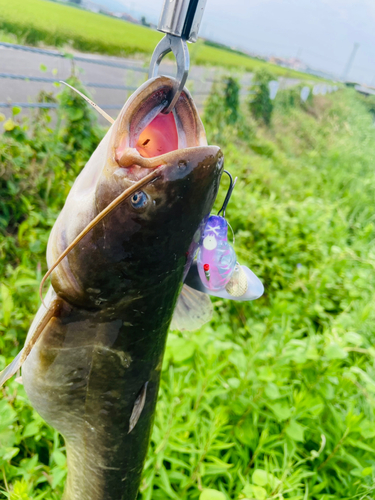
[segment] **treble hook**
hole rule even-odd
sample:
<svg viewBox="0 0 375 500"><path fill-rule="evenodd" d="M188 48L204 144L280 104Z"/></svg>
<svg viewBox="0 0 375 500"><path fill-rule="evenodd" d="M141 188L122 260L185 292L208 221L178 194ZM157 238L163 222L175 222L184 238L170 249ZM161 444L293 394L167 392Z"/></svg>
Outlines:
<svg viewBox="0 0 375 500"><path fill-rule="evenodd" d="M225 198L222 206L217 215L218 215L222 212L224 219L225 217L225 212L231 196L234 188L237 181L237 177L233 180L232 175L226 170L222 170L229 176L230 180L230 184Z"/></svg>

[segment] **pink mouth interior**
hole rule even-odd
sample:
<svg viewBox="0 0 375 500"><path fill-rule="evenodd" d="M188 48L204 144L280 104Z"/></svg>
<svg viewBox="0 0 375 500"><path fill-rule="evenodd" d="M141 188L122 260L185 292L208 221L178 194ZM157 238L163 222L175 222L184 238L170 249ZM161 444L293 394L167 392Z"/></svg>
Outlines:
<svg viewBox="0 0 375 500"><path fill-rule="evenodd" d="M141 156L148 158L165 154L178 149L178 135L175 121L173 113L165 114L160 113L153 120L141 133L135 147L137 149Z"/></svg>

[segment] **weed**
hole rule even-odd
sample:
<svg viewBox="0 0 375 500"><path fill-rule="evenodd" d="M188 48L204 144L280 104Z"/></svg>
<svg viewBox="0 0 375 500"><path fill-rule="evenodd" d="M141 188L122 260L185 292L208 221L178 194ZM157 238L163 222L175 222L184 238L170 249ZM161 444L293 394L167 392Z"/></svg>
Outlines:
<svg viewBox="0 0 375 500"><path fill-rule="evenodd" d="M258 127L241 109L236 124L228 126L224 87L217 86L218 93L211 95L204 115L210 142L221 138L228 168L239 180L226 213L236 235L235 247L240 261L253 269L265 283L265 296L255 302L239 303L216 299L214 321L193 333L170 332L163 366L161 387L153 433L139 499L213 500L238 499L340 500L374 498L375 462L375 351L373 347L375 286L373 241L375 234L373 209L375 190L373 167L375 160L375 131L369 111L352 91L347 90L312 101L313 113L299 106L284 108L275 105L271 127ZM80 113L85 125L81 130L73 108L53 130L46 114L42 116L44 126L36 127L13 118L0 140L1 189L0 261L1 265L0 369L19 351L38 305L37 288L45 264L44 257L48 234L73 180L99 138L90 116ZM23 387L13 380L5 386L0 404L0 471L3 497L10 499L60 499L67 470L63 440L30 407ZM64 106L76 106L72 95L63 96ZM71 140L68 130L75 131L80 140ZM239 133L244 125L251 133ZM82 143L86 146L83 152L76 151ZM222 202L225 185L216 205Z"/></svg>
<svg viewBox="0 0 375 500"><path fill-rule="evenodd" d="M251 88L249 106L251 112L256 119L261 120L267 125L270 125L273 108L273 104L270 97L269 84L275 78L267 69L260 69L254 73L253 80L254 84Z"/></svg>

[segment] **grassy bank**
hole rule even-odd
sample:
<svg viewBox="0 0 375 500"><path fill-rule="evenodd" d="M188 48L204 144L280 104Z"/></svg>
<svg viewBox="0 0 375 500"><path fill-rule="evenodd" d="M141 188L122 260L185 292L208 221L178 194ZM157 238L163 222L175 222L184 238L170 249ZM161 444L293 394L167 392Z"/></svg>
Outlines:
<svg viewBox="0 0 375 500"><path fill-rule="evenodd" d="M156 45L162 36L159 32L148 28L69 6L43 0L0 0L0 31L15 35L20 43L35 45L42 43L50 46L67 48L72 47L77 50L118 56L141 55L151 55ZM222 66L242 70L252 71L260 67L271 67L276 75L310 79L314 81L314 77L266 63L262 61L207 45L200 41L190 50L193 64Z"/></svg>
<svg viewBox="0 0 375 500"><path fill-rule="evenodd" d="M373 347L375 283L374 266L374 193L375 130L370 113L351 91L345 90L329 96L313 98L304 107L287 99L277 100L269 127L240 112L235 125L223 126L224 115L213 120L208 107L206 122L211 141L219 142L225 153L227 170L240 177L226 214L236 236L235 247L240 261L249 265L265 283L265 296L252 303L231 303L216 299L214 320L197 332L169 334L156 419L140 496L141 500L233 500L242 499L337 500L374 498L375 458L375 351ZM39 118L40 128L27 131L8 122L9 131L0 138L1 200L0 268L2 277L2 315L0 319L0 369L19 351L29 324L38 307L37 286L45 265L45 246L50 229L69 188L101 132L92 129L92 116L64 93L65 122L48 132L48 114ZM63 440L31 409L22 386L13 381L6 385L0 405L0 466L4 498L19 499L60 499L66 470ZM218 93L210 102L220 114L223 97Z"/></svg>

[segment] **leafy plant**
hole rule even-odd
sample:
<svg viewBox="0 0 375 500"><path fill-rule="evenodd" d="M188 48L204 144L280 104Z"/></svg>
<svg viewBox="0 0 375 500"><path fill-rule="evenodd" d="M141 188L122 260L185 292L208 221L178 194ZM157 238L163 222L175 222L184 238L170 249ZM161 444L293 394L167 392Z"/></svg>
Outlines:
<svg viewBox="0 0 375 500"><path fill-rule="evenodd" d="M93 111L79 95L65 86L60 96L60 107L59 118L64 125L61 131L61 139L64 145L64 161L67 167L73 169L75 174L79 173L98 144L102 136L103 132L98 126L96 116ZM85 93L86 92L83 88L78 78L73 75L66 81L72 86Z"/></svg>
<svg viewBox="0 0 375 500"><path fill-rule="evenodd" d="M232 77L228 77L225 82L224 97L225 95L225 105L228 111L226 118L227 124L231 125L232 124L236 123L239 117L239 112L240 100L239 96L240 92L240 86L237 80Z"/></svg>
<svg viewBox="0 0 375 500"><path fill-rule="evenodd" d="M152 438L139 498L143 500L241 500L341 500L374 498L375 488L375 351L373 346L375 285L373 240L375 235L373 208L374 193L375 131L369 111L354 92L346 90L314 100L311 113L296 106L285 109L275 105L271 128L259 127L256 131L252 119L241 111L236 125L227 125L224 89L219 87L206 108L205 118L210 143L220 135L228 169L239 178L226 214L236 234L235 247L240 261L250 266L265 283L265 295L255 302L240 303L215 300L215 314L211 323L194 333L170 332L162 372L162 382ZM71 127L87 141L86 159L95 143L92 120L87 120L85 134L66 111L66 120L53 129L48 119L38 129L12 118L15 125L0 137L1 169L8 177L1 185L2 214L10 207L3 218L0 239L1 256L0 368L4 367L20 349L39 302L37 292L48 234L69 188L84 160L79 142L71 142L66 130ZM1 494L8 499L60 499L67 470L63 440L30 407L23 386L13 380L4 387L0 404L0 458ZM244 123L253 134L238 134ZM220 206L225 186L216 203ZM69 95L62 100L69 106Z"/></svg>
<svg viewBox="0 0 375 500"><path fill-rule="evenodd" d="M254 136L253 123L241 110L240 99L240 88L237 80L231 77L225 77L219 82L215 82L205 104L204 115L204 122L212 141L220 144L233 142L238 140L247 141Z"/></svg>
<svg viewBox="0 0 375 500"><path fill-rule="evenodd" d="M254 83L250 88L250 96L249 107L251 112L256 119L261 120L267 125L270 125L273 108L273 104L269 94L269 83L276 78L266 69L260 69L254 73L253 79Z"/></svg>
<svg viewBox="0 0 375 500"><path fill-rule="evenodd" d="M307 110L312 107L313 101L313 96L311 87L310 92L305 102L301 100L301 91L306 85L300 82L300 84L284 89L279 92L275 101L275 104L282 109L286 110L292 107L299 107L303 109Z"/></svg>

